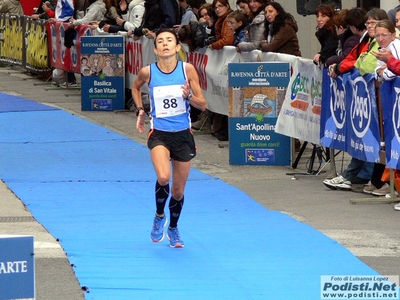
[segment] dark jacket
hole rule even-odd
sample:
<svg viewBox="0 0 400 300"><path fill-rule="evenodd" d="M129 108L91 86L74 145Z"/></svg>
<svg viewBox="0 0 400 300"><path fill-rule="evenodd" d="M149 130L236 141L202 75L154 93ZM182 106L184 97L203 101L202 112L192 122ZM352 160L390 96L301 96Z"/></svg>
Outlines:
<svg viewBox="0 0 400 300"><path fill-rule="evenodd" d="M339 45L337 49L336 54L327 59L325 63L325 67L327 67L331 65L336 63L337 64L341 62L351 51L354 47L354 46L358 44L361 36L353 34L351 30L348 27L339 37Z"/></svg>
<svg viewBox="0 0 400 300"><path fill-rule="evenodd" d="M338 38L336 34L337 33L332 30L328 30L325 25L324 27L318 30L315 34L318 40L321 45L321 49L318 53L320 54L320 62L324 64L328 58L336 54L336 51L338 47L338 42L339 42Z"/></svg>
<svg viewBox="0 0 400 300"><path fill-rule="evenodd" d="M277 33L273 36L273 40L269 43L261 42L261 50L264 52L272 52L289 54L297 56L301 56L297 34L298 28L296 21L292 17L285 20L283 25Z"/></svg>
<svg viewBox="0 0 400 300"><path fill-rule="evenodd" d="M146 0L144 6L145 4L145 13L144 13L142 25L134 30L134 35L139 36L143 36L144 34L142 30L146 28L152 31L157 31L160 27L163 21L163 13L160 7L159 2L158 0Z"/></svg>

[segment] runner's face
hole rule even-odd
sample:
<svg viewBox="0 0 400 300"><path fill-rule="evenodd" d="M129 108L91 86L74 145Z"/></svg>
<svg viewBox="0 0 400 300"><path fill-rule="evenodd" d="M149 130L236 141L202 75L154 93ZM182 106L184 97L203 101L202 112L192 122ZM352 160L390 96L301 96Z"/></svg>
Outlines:
<svg viewBox="0 0 400 300"><path fill-rule="evenodd" d="M180 44L177 44L177 38L170 32L163 32L156 36L155 48L154 50L155 54L161 57L169 56L174 55L180 50Z"/></svg>

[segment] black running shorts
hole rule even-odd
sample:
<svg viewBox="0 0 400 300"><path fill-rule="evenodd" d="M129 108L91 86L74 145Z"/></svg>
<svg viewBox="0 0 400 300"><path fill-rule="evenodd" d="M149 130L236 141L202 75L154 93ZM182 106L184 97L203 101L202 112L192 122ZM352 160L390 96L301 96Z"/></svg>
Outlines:
<svg viewBox="0 0 400 300"><path fill-rule="evenodd" d="M196 155L196 148L195 144L194 137L190 129L185 130L177 132L167 132L154 129L149 132L148 137L148 141L147 145L150 150L155 147L161 145L167 148L170 152L170 157L176 161L187 162L194 158Z"/></svg>

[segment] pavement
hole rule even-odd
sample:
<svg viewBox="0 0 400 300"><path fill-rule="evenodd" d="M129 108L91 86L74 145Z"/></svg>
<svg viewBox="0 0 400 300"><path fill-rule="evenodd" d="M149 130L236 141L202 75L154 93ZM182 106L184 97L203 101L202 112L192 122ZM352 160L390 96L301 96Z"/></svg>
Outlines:
<svg viewBox="0 0 400 300"><path fill-rule="evenodd" d="M281 211L327 235L342 244L361 260L383 275L400 275L400 212L393 210L393 204L381 203L379 198L356 192L332 190L325 187L321 182L334 173L330 164L315 162L313 170L323 167L322 172L317 175L308 173L312 146L308 144L295 170L290 166L237 166L229 164L229 143L219 141L206 132L196 132L195 137L198 148L198 153L192 164L193 167L218 178L242 190L269 210ZM77 300L85 298L84 292L74 274L74 270L60 244L42 225L37 222L24 205L8 188L4 183L0 181L0 234L34 235L35 242L36 300ZM135 128L136 116L132 111L107 112L81 111L81 98L79 89L60 89L52 86L51 82L17 68L0 67L0 92L16 95L48 105L60 108L82 118L110 129L142 144L146 144L146 135L138 133ZM335 159L337 172L346 167L349 161L348 155L340 153ZM352 204L350 200L374 200L373 202ZM297 153L293 153L293 161L296 157ZM364 275L362 274L345 274L349 275Z"/></svg>

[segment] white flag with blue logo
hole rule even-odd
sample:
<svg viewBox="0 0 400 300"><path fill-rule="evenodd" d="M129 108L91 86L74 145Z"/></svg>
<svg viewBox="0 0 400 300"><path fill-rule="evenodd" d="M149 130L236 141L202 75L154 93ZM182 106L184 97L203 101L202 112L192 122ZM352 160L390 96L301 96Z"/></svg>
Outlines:
<svg viewBox="0 0 400 300"><path fill-rule="evenodd" d="M62 22L68 21L72 16L73 18L74 11L74 7L73 0L59 0L57 3L55 14L57 21L64 21Z"/></svg>

